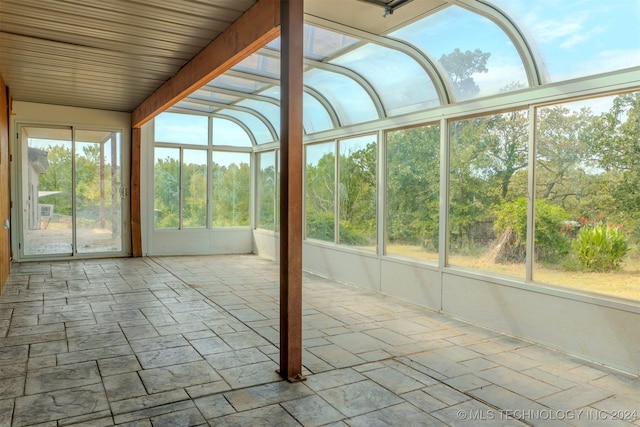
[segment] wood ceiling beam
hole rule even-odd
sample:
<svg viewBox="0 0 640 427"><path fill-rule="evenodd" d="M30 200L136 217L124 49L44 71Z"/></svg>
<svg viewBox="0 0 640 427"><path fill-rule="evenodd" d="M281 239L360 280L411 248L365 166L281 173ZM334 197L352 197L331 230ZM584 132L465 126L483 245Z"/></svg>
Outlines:
<svg viewBox="0 0 640 427"><path fill-rule="evenodd" d="M218 76L277 37L280 33L280 0L259 0L214 40L138 106L132 111L132 127L138 128L156 116Z"/></svg>

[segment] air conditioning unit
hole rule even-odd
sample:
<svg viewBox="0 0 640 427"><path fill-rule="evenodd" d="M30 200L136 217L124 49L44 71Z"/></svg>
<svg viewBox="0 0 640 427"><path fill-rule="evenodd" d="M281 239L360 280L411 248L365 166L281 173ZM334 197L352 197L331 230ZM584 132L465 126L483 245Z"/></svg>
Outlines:
<svg viewBox="0 0 640 427"><path fill-rule="evenodd" d="M41 204L39 205L40 209L40 217L43 218L51 218L53 215L54 206L50 204Z"/></svg>

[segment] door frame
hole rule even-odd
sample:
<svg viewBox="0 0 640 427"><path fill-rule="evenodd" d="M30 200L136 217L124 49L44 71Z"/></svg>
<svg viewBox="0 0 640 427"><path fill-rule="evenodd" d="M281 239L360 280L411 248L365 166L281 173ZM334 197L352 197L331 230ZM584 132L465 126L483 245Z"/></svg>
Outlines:
<svg viewBox="0 0 640 427"><path fill-rule="evenodd" d="M75 139L76 131L91 131L120 132L120 146L121 189L128 195L130 184L130 129L117 126L103 125L93 125L82 123L64 123L56 120L46 121L24 121L17 119L13 121L12 135L15 157L12 163L13 193L13 199L12 213L16 226L12 228L12 241L14 261L32 261L78 259L126 257L131 255L130 223L128 219L130 214L130 202L128 197L120 197L121 205L121 217L120 226L121 250L106 252L78 252L77 247L73 247L71 253L58 254L24 255L24 230L25 220L23 211L24 201L23 186L28 184L24 182L24 156L22 136L22 129L28 127L58 129L62 128L71 130L72 151L75 147ZM72 179L74 184L72 194L72 243L77 243L77 222L75 172L75 160L72 164Z"/></svg>

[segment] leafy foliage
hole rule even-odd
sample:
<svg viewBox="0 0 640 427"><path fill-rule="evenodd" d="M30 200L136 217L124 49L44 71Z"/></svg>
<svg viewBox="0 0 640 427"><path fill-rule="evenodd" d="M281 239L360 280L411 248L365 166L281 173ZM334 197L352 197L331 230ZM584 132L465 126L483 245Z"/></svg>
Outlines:
<svg viewBox="0 0 640 427"><path fill-rule="evenodd" d="M440 126L426 126L390 132L387 137L387 242L419 246L430 251L438 251L439 228L440 142Z"/></svg>
<svg viewBox="0 0 640 427"><path fill-rule="evenodd" d="M81 219L89 226L105 226L104 218L111 218L111 210L120 208L119 202L113 207L111 195L113 191L118 191L120 172L120 168L116 165L116 182L112 182L110 175L112 168L110 156L105 156L103 167L108 175L101 185L100 172L100 148L98 143L92 143L76 142L76 155L72 155L71 144L61 144L49 145L46 149L49 168L43 173L38 176L38 190L56 192L56 194L42 197L39 201L41 203L54 205L54 212L59 215L72 216L72 196L74 192L72 174L72 167L75 167L75 180L76 214ZM104 193L103 212L100 212L101 187Z"/></svg>
<svg viewBox="0 0 640 427"><path fill-rule="evenodd" d="M227 166L213 162L213 181L212 222L214 227L243 226L248 226L250 223L249 213L250 215L250 168L248 162L231 163Z"/></svg>
<svg viewBox="0 0 640 427"><path fill-rule="evenodd" d="M564 232L566 221L570 218L569 214L560 207L539 198L536 202L535 231L535 251L536 259L540 261L557 262L569 251L569 241ZM513 201L500 203L495 209L496 220L494 224L494 229L500 235L508 237L498 239L502 244L495 261L502 262L524 262L525 258L527 227L527 198L521 197Z"/></svg>
<svg viewBox="0 0 640 427"><path fill-rule="evenodd" d="M480 90L472 76L476 73L485 73L489 71L486 65L491 53L482 52L479 48L472 51L468 50L463 53L458 47L452 52L441 56L439 61L448 73L452 83L457 98L462 99L467 99L472 98L478 94Z"/></svg>
<svg viewBox="0 0 640 427"><path fill-rule="evenodd" d="M335 142L307 146L307 164L305 170L305 178L306 188L305 192L306 206L306 237L325 241L334 242L335 236ZM321 156L317 161L310 158Z"/></svg>
<svg viewBox="0 0 640 427"><path fill-rule="evenodd" d="M180 224L180 200L182 196L182 227L205 227L207 215L207 164L195 163L187 163L182 165L182 189L180 189L180 162L177 156L168 155L164 158L157 159L154 171L154 189L155 227L160 228L178 228ZM226 167L214 162L212 166L213 171L212 176L213 197L212 222L214 227L240 226L249 224L249 214L250 170L248 162L232 163ZM273 198L269 202L273 208Z"/></svg>
<svg viewBox="0 0 640 427"><path fill-rule="evenodd" d="M377 181L376 174L377 166L376 143L374 138L374 142L369 142L364 145L360 141L352 140L341 141L339 164L339 181L338 186L340 219L339 224L339 242L350 245L369 246L376 244L376 209Z"/></svg>
<svg viewBox="0 0 640 427"><path fill-rule="evenodd" d="M616 226L609 224L602 220L596 221L589 225L585 219L583 225L578 234L577 239L573 241L572 248L581 264L584 269L594 271L607 271L619 269L624 258L630 250L627 240L622 231L622 226Z"/></svg>

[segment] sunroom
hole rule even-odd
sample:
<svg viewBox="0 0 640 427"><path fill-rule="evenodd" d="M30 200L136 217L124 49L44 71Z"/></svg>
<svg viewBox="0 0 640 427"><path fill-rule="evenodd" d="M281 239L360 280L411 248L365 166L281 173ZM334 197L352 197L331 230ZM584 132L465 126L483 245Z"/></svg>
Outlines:
<svg viewBox="0 0 640 427"><path fill-rule="evenodd" d="M440 5L393 28L373 29L355 18L337 20L318 2L307 3L304 31L304 228L303 265L307 271L413 302L422 306L619 366L638 366L638 342L611 333L613 324L592 319L616 317L624 330L636 322L640 296L638 178L633 141L637 141L638 100L637 7L633 3L598 13L589 9L576 18L573 7L555 2L530 8L523 2L463 2ZM168 109L142 129L143 245L145 254L254 253L277 260L279 231L280 39L276 39Z"/></svg>
<svg viewBox="0 0 640 427"><path fill-rule="evenodd" d="M583 357L636 375L640 374L640 155L640 6L633 0L612 3L505 0L347 1L305 0L302 45L302 163L285 172L302 180L302 264L305 271L403 300L452 317ZM290 42L273 32L253 52L221 69L214 77L144 116L111 106L107 92L94 91L106 101L82 105L29 92L17 69L0 66L5 82L12 90L11 246L14 262L83 258L174 255L251 254L279 261L282 185L281 122L283 45ZM30 177L30 149L48 153L48 167L39 171L35 188ZM8 63L19 44L7 29L3 62ZM142 91L146 97L161 85ZM37 212L31 223L26 212Z"/></svg>

